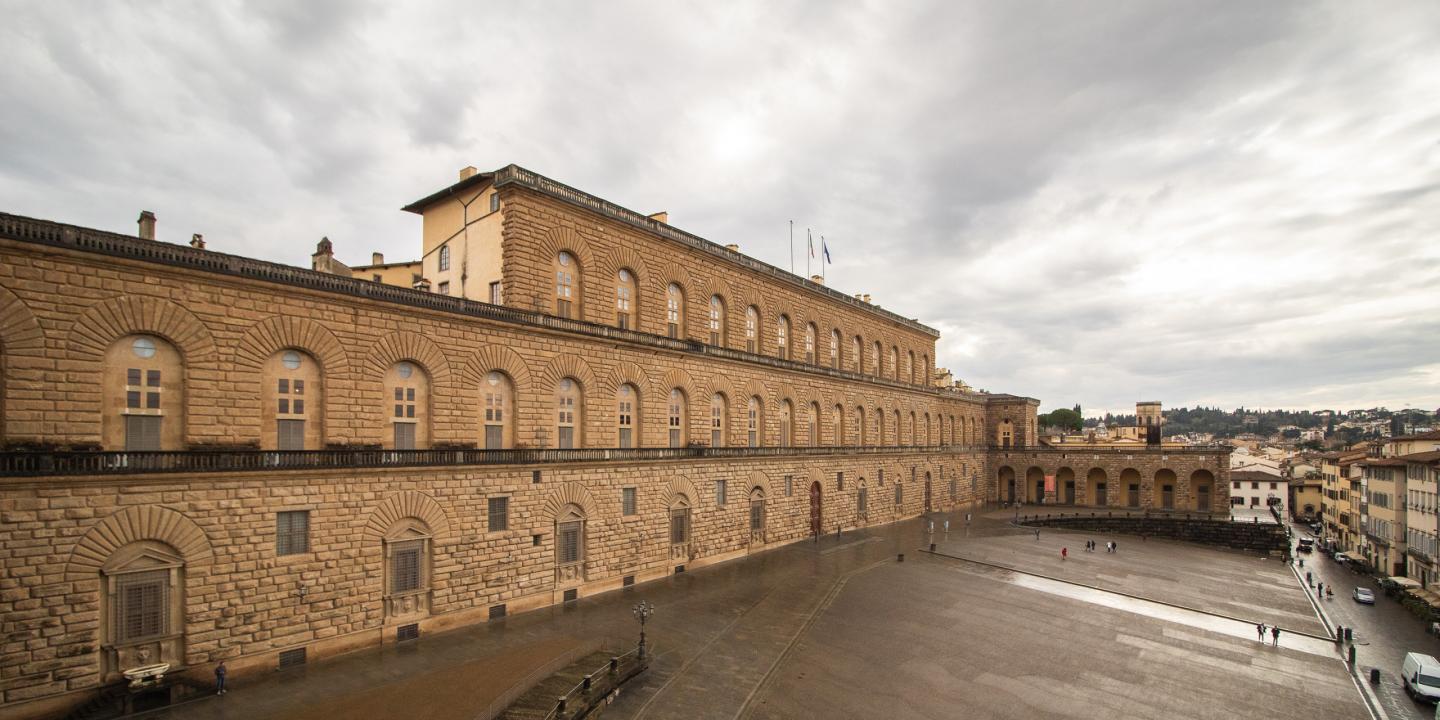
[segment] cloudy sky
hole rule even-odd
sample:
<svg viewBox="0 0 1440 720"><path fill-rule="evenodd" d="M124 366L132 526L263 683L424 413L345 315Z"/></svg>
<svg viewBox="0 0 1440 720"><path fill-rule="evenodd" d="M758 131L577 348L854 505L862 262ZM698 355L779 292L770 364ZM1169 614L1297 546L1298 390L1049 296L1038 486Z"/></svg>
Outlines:
<svg viewBox="0 0 1440 720"><path fill-rule="evenodd" d="M1440 393L1440 2L973 2L555 3L231 2L1 2L0 63L6 118L0 125L0 210L130 233L140 208L158 213L161 239L178 243L201 231L213 248L303 266L321 235L329 235L343 261L362 263L377 249L393 260L418 254L419 219L397 208L450 183L465 164L491 169L514 162L644 213L668 209L672 224L787 268L789 220L827 236L834 257L829 284L941 329L939 362L976 387L1041 397L1044 409L1081 403L1088 412L1132 410L1135 399L1229 407L1438 407Z"/></svg>

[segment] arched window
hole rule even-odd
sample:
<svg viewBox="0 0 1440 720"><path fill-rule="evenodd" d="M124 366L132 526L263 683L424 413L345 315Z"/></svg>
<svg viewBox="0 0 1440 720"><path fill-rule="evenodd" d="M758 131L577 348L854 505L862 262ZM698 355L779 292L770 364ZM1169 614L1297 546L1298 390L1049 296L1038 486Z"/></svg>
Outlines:
<svg viewBox="0 0 1440 720"><path fill-rule="evenodd" d="M870 356L871 370L871 374L878 377L882 374L881 365L881 344L878 340L872 343Z"/></svg>
<svg viewBox="0 0 1440 720"><path fill-rule="evenodd" d="M668 509L670 524L670 541L672 545L672 557L687 557L684 547L690 542L691 534L691 500L683 493L676 493L673 498Z"/></svg>
<svg viewBox="0 0 1440 720"><path fill-rule="evenodd" d="M616 325L622 329L636 329L636 305L637 285L634 273L628 269L622 268L617 272L616 289Z"/></svg>
<svg viewBox="0 0 1440 720"><path fill-rule="evenodd" d="M842 405L835 405L832 412L830 445L835 446L845 446L846 440L844 425L844 411Z"/></svg>
<svg viewBox="0 0 1440 720"><path fill-rule="evenodd" d="M687 409L687 399L684 391L678 388L673 388L669 394L668 409L668 421L669 447L674 448L684 447L686 443Z"/></svg>
<svg viewBox="0 0 1440 720"><path fill-rule="evenodd" d="M813 447L820 445L820 412L818 403L810 402L809 407L807 422L809 438L808 445Z"/></svg>
<svg viewBox="0 0 1440 720"><path fill-rule="evenodd" d="M728 402L726 396L720 393L712 394L710 406L711 447L722 447L728 444Z"/></svg>
<svg viewBox="0 0 1440 720"><path fill-rule="evenodd" d="M757 307L750 306L746 308L745 323L746 351L752 353L756 353L758 349L757 342L759 319L759 313Z"/></svg>
<svg viewBox="0 0 1440 720"><path fill-rule="evenodd" d="M894 499L897 510L903 506L903 483L897 479L894 484Z"/></svg>
<svg viewBox="0 0 1440 720"><path fill-rule="evenodd" d="M566 251L561 251L556 257L554 262L556 315L563 318L578 318L577 305L580 294L580 284L581 270L577 261L573 255Z"/></svg>
<svg viewBox="0 0 1440 720"><path fill-rule="evenodd" d="M709 322L710 345L723 347L727 344L726 331L726 311L724 299L718 295L712 295L710 299Z"/></svg>
<svg viewBox="0 0 1440 720"><path fill-rule="evenodd" d="M295 450L318 449L323 443L321 416L323 401L320 366L314 358L300 350L288 349L274 354L267 362L263 373L267 394L263 417L264 445L279 450Z"/></svg>
<svg viewBox="0 0 1440 720"><path fill-rule="evenodd" d="M748 400L747 411L747 438L749 447L760 447L763 437L761 433L763 429L762 405L758 396L753 396Z"/></svg>
<svg viewBox="0 0 1440 720"><path fill-rule="evenodd" d="M633 385L627 383L620 386L617 390L617 411L618 447L623 448L632 448L638 446L635 430L638 426L637 417L639 406L639 392Z"/></svg>
<svg viewBox="0 0 1440 720"><path fill-rule="evenodd" d="M915 384L916 380L915 367L915 355L913 351L907 351L906 372L908 383Z"/></svg>
<svg viewBox="0 0 1440 720"><path fill-rule="evenodd" d="M859 482L857 498L857 513L862 519L866 517L867 513L868 497L868 490L865 481L862 477Z"/></svg>
<svg viewBox="0 0 1440 720"><path fill-rule="evenodd" d="M917 414L912 410L909 414L909 445L913 446L925 444L920 439L917 433Z"/></svg>
<svg viewBox="0 0 1440 720"><path fill-rule="evenodd" d="M805 338L805 362L813 365L816 361L817 327L812 323L808 323L806 327Z"/></svg>
<svg viewBox="0 0 1440 720"><path fill-rule="evenodd" d="M829 355L830 366L834 369L840 369L840 351L841 339L839 329L833 329L830 336Z"/></svg>
<svg viewBox="0 0 1440 720"><path fill-rule="evenodd" d="M901 444L901 436L902 432L901 419L901 415L900 410L896 409L892 411L892 424L893 430L892 441L891 445L898 446Z"/></svg>
<svg viewBox="0 0 1440 720"><path fill-rule="evenodd" d="M863 366L862 343L860 336L856 335L851 342L851 362L853 366L851 369L855 372L859 373L863 373Z"/></svg>
<svg viewBox="0 0 1440 720"><path fill-rule="evenodd" d="M103 446L107 450L128 452L178 450L183 446L185 376L181 354L166 341L149 335L130 335L121 338L111 345L104 358L105 411L102 422Z"/></svg>
<svg viewBox="0 0 1440 720"><path fill-rule="evenodd" d="M667 287L667 328L668 336L672 338L679 338L683 337L685 319L684 294L682 289L677 283L670 283Z"/></svg>
<svg viewBox="0 0 1440 720"><path fill-rule="evenodd" d="M790 447L793 443L792 427L793 425L793 406L789 400L783 400L780 405L779 426L779 445L782 447Z"/></svg>
<svg viewBox="0 0 1440 720"><path fill-rule="evenodd" d="M392 366L386 375L385 386L388 390L386 408L391 421L390 448L399 450L422 449L429 447L430 424L429 419L429 385L427 372L415 363L408 361L402 361Z"/></svg>
<svg viewBox="0 0 1440 720"><path fill-rule="evenodd" d="M755 485L751 490L749 497L749 529L752 544L763 544L765 540L766 521L765 504L765 496L763 488Z"/></svg>
<svg viewBox="0 0 1440 720"><path fill-rule="evenodd" d="M556 447L562 449L571 449L583 446L583 438L581 437L582 409L580 401L581 389L580 384L572 378L566 377L557 382L555 393L556 431Z"/></svg>
<svg viewBox="0 0 1440 720"><path fill-rule="evenodd" d="M955 416L951 415L949 418L949 444L954 445L961 444L958 433Z"/></svg>
<svg viewBox="0 0 1440 720"><path fill-rule="evenodd" d="M932 384L933 380L930 368L928 354L922 355L921 366L921 383L928 386Z"/></svg>
<svg viewBox="0 0 1440 720"><path fill-rule="evenodd" d="M898 346L892 346L889 360L892 379L898 381L900 378L899 355Z"/></svg>
<svg viewBox="0 0 1440 720"><path fill-rule="evenodd" d="M555 557L557 582L563 584L584 581L584 566L586 554L585 529L586 517L582 508L572 503L566 505L556 517L554 531L556 540Z"/></svg>
<svg viewBox="0 0 1440 720"><path fill-rule="evenodd" d="M917 443L926 446L932 446L935 444L932 432L932 420L930 414L927 412L924 416L924 430L923 443Z"/></svg>
<svg viewBox="0 0 1440 720"><path fill-rule="evenodd" d="M492 371L486 374L482 387L483 423L484 447L488 449L508 449L514 446L514 396L513 385L507 375L498 371Z"/></svg>
<svg viewBox="0 0 1440 720"><path fill-rule="evenodd" d="M867 415L863 407L857 406L855 409L855 426L857 433L855 446L864 446L868 443L867 430Z"/></svg>
<svg viewBox="0 0 1440 720"><path fill-rule="evenodd" d="M418 518L408 517L398 521L388 530L383 539L385 564L384 579L385 587L384 606L386 617L404 617L428 614L430 607L432 534L428 526Z"/></svg>
<svg viewBox="0 0 1440 720"><path fill-rule="evenodd" d="M878 408L875 411L875 420L877 435L876 434L877 445L883 446L888 444L887 437L885 413L882 409Z"/></svg>
<svg viewBox="0 0 1440 720"><path fill-rule="evenodd" d="M788 316L782 314L778 317L777 324L777 356L781 359L788 359L789 355L789 334L790 322Z"/></svg>

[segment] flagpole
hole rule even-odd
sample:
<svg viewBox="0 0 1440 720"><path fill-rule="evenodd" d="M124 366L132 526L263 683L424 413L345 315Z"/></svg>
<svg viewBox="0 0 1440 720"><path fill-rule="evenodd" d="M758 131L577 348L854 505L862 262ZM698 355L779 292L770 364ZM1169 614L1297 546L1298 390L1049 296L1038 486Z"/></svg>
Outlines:
<svg viewBox="0 0 1440 720"><path fill-rule="evenodd" d="M806 277L807 281L811 275L810 268L811 270L811 263L810 261L813 256L813 241L810 228L807 228L807 270Z"/></svg>
<svg viewBox="0 0 1440 720"><path fill-rule="evenodd" d="M793 258L794 249L793 220L789 220L790 230L790 271L793 276L794 266L794 256Z"/></svg>
<svg viewBox="0 0 1440 720"><path fill-rule="evenodd" d="M822 255L821 259L822 269L822 284L825 284L826 276L826 267L829 263L827 249L824 236L822 234Z"/></svg>

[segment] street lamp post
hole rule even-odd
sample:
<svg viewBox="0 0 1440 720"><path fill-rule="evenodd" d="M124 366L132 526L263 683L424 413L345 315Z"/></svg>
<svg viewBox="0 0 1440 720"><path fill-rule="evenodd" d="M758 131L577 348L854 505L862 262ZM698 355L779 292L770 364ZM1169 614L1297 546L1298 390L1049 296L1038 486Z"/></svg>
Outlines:
<svg viewBox="0 0 1440 720"><path fill-rule="evenodd" d="M640 635L638 649L638 659L643 662L645 658L646 647L645 626L646 622L654 613L655 607L646 601L642 601L632 607L632 612L640 624Z"/></svg>

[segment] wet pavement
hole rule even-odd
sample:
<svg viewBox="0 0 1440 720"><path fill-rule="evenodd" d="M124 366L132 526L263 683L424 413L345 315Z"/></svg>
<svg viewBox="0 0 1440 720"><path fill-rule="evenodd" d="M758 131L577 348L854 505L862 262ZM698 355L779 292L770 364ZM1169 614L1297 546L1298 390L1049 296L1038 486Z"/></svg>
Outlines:
<svg viewBox="0 0 1440 720"><path fill-rule="evenodd" d="M1343 662L1320 643L1282 634L1279 648L1255 642L1251 628L1259 620L1324 633L1299 585L1281 562L1173 542L1117 537L1122 551L1110 556L1101 551L1059 561L1059 542L1079 551L1084 542L1047 530L1040 541L1009 526L1005 512L978 513L967 531L963 512L950 515L952 533L934 540L942 552L1013 566L1016 571L919 553L932 539L919 519L786 547L632 588L420 640L408 647L366 651L236 685L231 693L158 713L168 718L307 718L320 716L387 717L382 707L405 707L409 717L466 720L482 715L491 700L555 656L597 639L616 649L633 645L637 627L629 607L644 598L658 607L647 628L653 656L652 669L629 684L605 714L609 718L866 717L1230 717L1361 718L1368 714ZM395 695L409 700L388 706L380 701Z"/></svg>
<svg viewBox="0 0 1440 720"><path fill-rule="evenodd" d="M1382 681L1375 690L1385 710L1393 720L1429 720L1434 717L1435 706L1414 701L1404 692L1400 677L1400 667L1406 652L1420 652L1440 658L1440 638L1427 634L1424 624L1381 590L1378 585L1365 576L1353 572L1319 552L1297 553L1305 563L1295 568L1297 588L1305 584L1304 574L1311 573L1312 597L1314 593L1313 583L1323 583L1334 590L1334 598L1314 601L1333 625L1353 628L1359 673L1368 685L1370 668L1380 668ZM1376 605L1364 605L1353 600L1351 593L1356 586L1370 588L1376 596ZM1296 538L1309 536L1308 531L1297 525L1291 529Z"/></svg>

